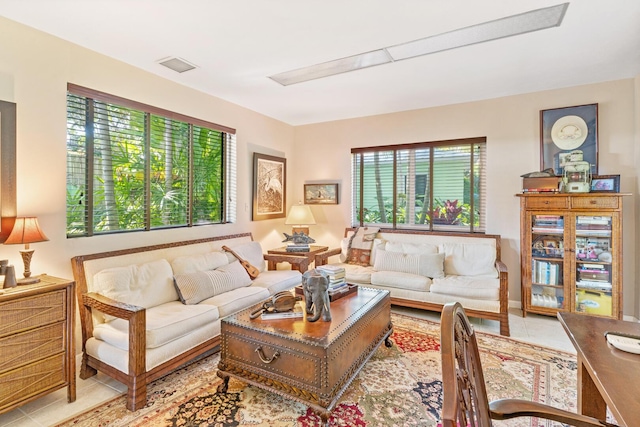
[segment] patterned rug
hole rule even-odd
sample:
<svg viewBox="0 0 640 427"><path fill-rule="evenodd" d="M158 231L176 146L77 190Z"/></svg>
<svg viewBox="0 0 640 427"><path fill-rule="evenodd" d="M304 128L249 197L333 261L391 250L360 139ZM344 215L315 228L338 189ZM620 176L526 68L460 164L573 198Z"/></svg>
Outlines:
<svg viewBox="0 0 640 427"><path fill-rule="evenodd" d="M126 410L124 395L66 421L58 426L89 426L94 427L115 426L235 426L308 427L321 425L320 418L304 405L231 378L228 393L217 393L216 388L222 381L215 375L219 356L215 354L185 367L151 384L148 389L148 405L135 413ZM439 324L399 314L391 314L394 327L392 348L381 347L367 363L340 400L330 419L330 426L425 426L436 426L442 404L439 333ZM496 335L477 333L490 400L504 397L519 398L542 402L576 412L576 358L568 353L523 343ZM524 418L505 422L495 422L499 426L552 426L557 424L543 420Z"/></svg>

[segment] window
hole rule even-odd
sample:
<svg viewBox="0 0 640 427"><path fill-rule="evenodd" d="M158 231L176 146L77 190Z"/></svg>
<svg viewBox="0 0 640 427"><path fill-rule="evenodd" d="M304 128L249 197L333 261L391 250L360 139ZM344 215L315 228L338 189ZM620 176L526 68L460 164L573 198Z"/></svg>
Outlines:
<svg viewBox="0 0 640 427"><path fill-rule="evenodd" d="M485 193L486 137L468 139L352 149L352 182L353 214L352 221L353 225L377 224L398 228L417 228L441 231L485 232Z"/></svg>
<svg viewBox="0 0 640 427"><path fill-rule="evenodd" d="M235 221L236 163L235 130L74 85L69 83L67 97L67 236L72 237L108 233L231 222Z"/></svg>

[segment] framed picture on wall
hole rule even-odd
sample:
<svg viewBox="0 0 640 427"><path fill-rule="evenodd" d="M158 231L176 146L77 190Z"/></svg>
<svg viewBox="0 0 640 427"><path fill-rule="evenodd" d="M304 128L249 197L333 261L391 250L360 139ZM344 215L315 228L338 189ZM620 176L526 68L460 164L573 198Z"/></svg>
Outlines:
<svg viewBox="0 0 640 427"><path fill-rule="evenodd" d="M258 153L254 153L253 162L254 169L253 192L253 203L252 220L256 221L277 218L283 218L287 215L285 211L286 205L286 159L282 158Z"/></svg>
<svg viewBox="0 0 640 427"><path fill-rule="evenodd" d="M304 204L338 204L338 184L332 184L304 184Z"/></svg>
<svg viewBox="0 0 640 427"><path fill-rule="evenodd" d="M591 164L591 174L598 174L598 104L589 104L577 106L545 110L541 110L540 117L541 170L553 169L556 175L563 175L563 165L570 153L576 150L583 151L583 160Z"/></svg>

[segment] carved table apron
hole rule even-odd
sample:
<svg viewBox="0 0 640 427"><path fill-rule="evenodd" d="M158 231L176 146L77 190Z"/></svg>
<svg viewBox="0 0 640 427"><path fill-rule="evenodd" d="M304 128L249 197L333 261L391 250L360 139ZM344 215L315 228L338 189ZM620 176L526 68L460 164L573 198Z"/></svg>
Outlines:
<svg viewBox="0 0 640 427"><path fill-rule="evenodd" d="M388 291L360 287L357 292L331 303L332 322L306 322L306 318L273 320L249 319L252 307L222 319L221 332L221 355L218 374L224 381L218 388L218 392L226 392L230 375L244 382L299 401L309 406L319 414L325 424L341 395L383 341L389 347L392 328L390 316L390 299Z"/></svg>

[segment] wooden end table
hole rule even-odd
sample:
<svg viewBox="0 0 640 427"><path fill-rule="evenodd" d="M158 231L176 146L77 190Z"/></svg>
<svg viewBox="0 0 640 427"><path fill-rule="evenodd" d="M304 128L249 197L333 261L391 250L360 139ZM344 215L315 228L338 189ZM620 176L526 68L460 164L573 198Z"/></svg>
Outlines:
<svg viewBox="0 0 640 427"><path fill-rule="evenodd" d="M309 267L314 262L316 254L329 250L328 246L323 246L311 245L309 251L295 252L290 252L286 251L286 246L274 249L268 250L267 253L273 255L282 255L293 256L306 257L309 262ZM268 260L268 270L275 270L278 261L274 260Z"/></svg>
<svg viewBox="0 0 640 427"><path fill-rule="evenodd" d="M252 307L223 318L221 322L221 354L217 375L225 381L217 388L220 393L227 392L230 375L241 381L304 403L318 414L326 426L331 413L341 396L369 359L383 342L389 348L392 344L389 338L392 332L390 313L390 297L388 291L359 287L358 291L331 303L332 322L308 322L305 318L272 320L250 319L250 313L258 306Z"/></svg>

